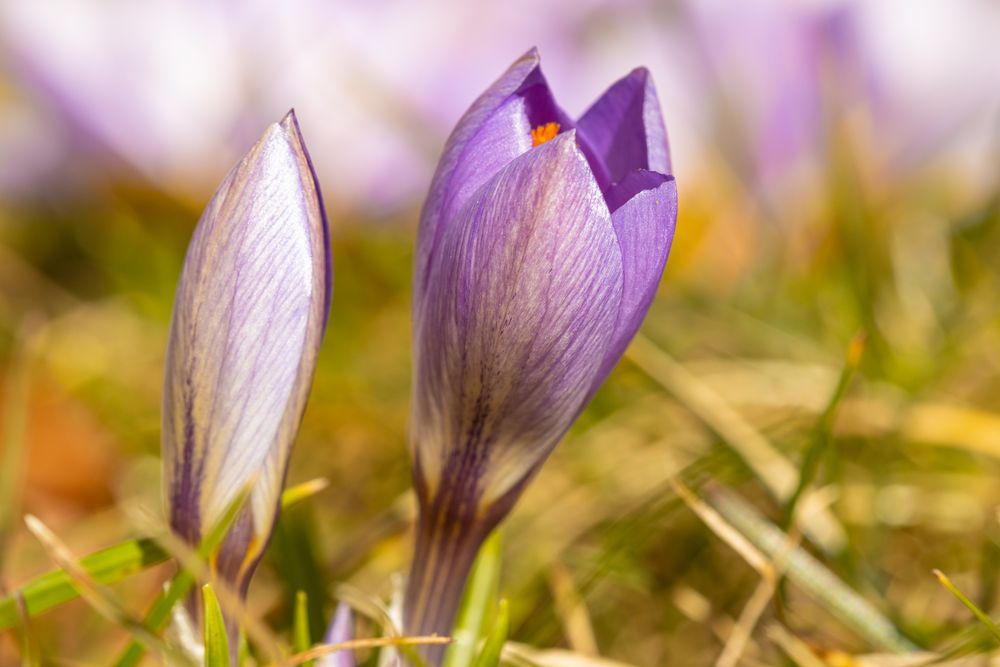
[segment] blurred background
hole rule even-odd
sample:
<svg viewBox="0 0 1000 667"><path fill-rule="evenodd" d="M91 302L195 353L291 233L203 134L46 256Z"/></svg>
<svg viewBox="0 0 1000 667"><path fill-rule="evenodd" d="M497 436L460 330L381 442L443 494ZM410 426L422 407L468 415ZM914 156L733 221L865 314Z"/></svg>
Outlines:
<svg viewBox="0 0 1000 667"><path fill-rule="evenodd" d="M292 590L310 588L317 625L344 581L365 595L387 598L409 560L411 511L407 452L410 263L419 208L445 138L467 105L519 55L536 45L556 98L571 115L580 115L607 85L640 64L652 70L667 124L681 199L676 239L657 300L635 344L522 501L505 530L503 592L512 600L513 640L542 649L564 649L629 665L714 665L761 578L677 497L670 480L681 477L701 495L726 487L777 523L856 333L866 334L860 368L841 402L814 484L821 509L803 546L919 647L956 646L973 618L931 575L939 567L986 610L995 610L1000 559L1000 166L1000 5L992 0L752 1L720 0L350 1L6 0L0 3L0 536L0 589L8 590L52 565L19 520L25 511L42 517L78 556L142 532L128 506L159 510L159 407L168 320L184 250L201 210L229 168L268 125L294 106L317 169L331 218L335 281L332 315L312 395L291 466L290 483L325 476L330 488L287 514L252 591L253 606L277 628L287 627ZM837 666L882 648L792 581L751 630L741 664L775 665L796 645ZM38 618L32 629L47 655L77 664L106 665L128 638L78 601ZM138 614L148 606L169 570L161 566L115 587ZM0 630L0 665L18 664L14 639Z"/></svg>

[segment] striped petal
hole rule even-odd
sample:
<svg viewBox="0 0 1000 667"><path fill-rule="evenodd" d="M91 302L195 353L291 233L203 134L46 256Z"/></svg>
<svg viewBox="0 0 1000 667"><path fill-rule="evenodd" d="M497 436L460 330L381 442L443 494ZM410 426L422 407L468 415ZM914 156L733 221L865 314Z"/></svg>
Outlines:
<svg viewBox="0 0 1000 667"><path fill-rule="evenodd" d="M167 357L163 407L163 457L169 519L174 530L191 543L197 543L242 489L251 481L255 483L243 515L238 519L219 556L220 571L244 586L271 533L290 451L304 409L329 308L331 284L328 232L318 185L293 112L272 126L228 175L201 217L190 244L175 299Z"/></svg>
<svg viewBox="0 0 1000 667"><path fill-rule="evenodd" d="M666 264L674 235L677 213L677 191L674 177L641 170L631 173L608 194L609 204L613 205L612 222L621 250L623 269L623 294L612 341L606 352L604 362L595 380L594 392L617 363L642 323L651 305Z"/></svg>
<svg viewBox="0 0 1000 667"><path fill-rule="evenodd" d="M418 307L425 289L428 268L445 227L480 188L512 160L533 148L531 129L553 121L565 129L572 128L572 120L557 106L540 68L538 52L533 49L518 60L491 86L478 98L463 116L447 141L422 212L417 244L417 260L415 266L415 302Z"/></svg>
<svg viewBox="0 0 1000 667"><path fill-rule="evenodd" d="M568 132L514 160L477 192L444 231L438 250L440 257L430 268L424 318L415 328L416 381L413 449L422 495L433 495L446 470L448 479L461 479L484 505L498 500L530 476L580 412L612 338L622 292L622 258L606 204L587 161L576 142L575 132Z"/></svg>

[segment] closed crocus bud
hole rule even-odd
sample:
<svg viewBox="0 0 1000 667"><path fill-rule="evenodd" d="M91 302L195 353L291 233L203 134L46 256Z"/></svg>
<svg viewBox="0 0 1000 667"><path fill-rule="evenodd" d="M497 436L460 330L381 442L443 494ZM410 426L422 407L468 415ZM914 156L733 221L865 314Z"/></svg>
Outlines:
<svg viewBox="0 0 1000 667"><path fill-rule="evenodd" d="M329 310L332 274L327 226L319 188L293 111L279 123L273 124L227 176L200 219L189 246L175 300L166 363L162 433L166 504L171 528L192 546L200 542L250 483L252 490L213 562L219 576L245 595L251 576L269 540L276 519L290 451L304 411Z"/></svg>
<svg viewBox="0 0 1000 667"><path fill-rule="evenodd" d="M667 259L676 220L677 196L660 109L648 71L639 68L611 86L579 120L573 121L558 107L540 69L535 50L520 59L472 105L448 140L423 211L419 230L414 281L414 346L415 372L411 435L414 481L419 501L416 550L405 602L405 627L410 634L449 633L469 568L482 539L499 523L623 353L650 306ZM439 649L424 652L434 663L440 659Z"/></svg>

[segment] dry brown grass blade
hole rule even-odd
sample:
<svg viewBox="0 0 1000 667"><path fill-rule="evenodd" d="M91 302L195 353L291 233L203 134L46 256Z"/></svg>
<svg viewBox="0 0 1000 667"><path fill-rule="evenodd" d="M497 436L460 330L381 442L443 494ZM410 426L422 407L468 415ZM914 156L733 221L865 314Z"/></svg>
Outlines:
<svg viewBox="0 0 1000 667"><path fill-rule="evenodd" d="M900 420L902 435L906 440L932 445L947 445L1000 458L1000 415L971 407L938 403L925 403L912 406Z"/></svg>
<svg viewBox="0 0 1000 667"><path fill-rule="evenodd" d="M365 616L380 626L385 633L391 637L401 637L402 633L396 625L388 608L378 599L367 594L353 585L342 583L335 588L334 596L347 604L355 611Z"/></svg>
<svg viewBox="0 0 1000 667"><path fill-rule="evenodd" d="M561 621L570 648L576 652L587 655L598 655L599 651L589 613L585 602L576 589L571 573L563 566L557 563L549 571L549 582L555 604L557 614Z"/></svg>
<svg viewBox="0 0 1000 667"><path fill-rule="evenodd" d="M735 551L755 570L766 580L775 581L775 573L767 557L759 550L741 533L732 526L714 509L700 499L685 485L680 480L673 478L670 483L674 490L682 500L702 521L712 532Z"/></svg>
<svg viewBox="0 0 1000 667"><path fill-rule="evenodd" d="M722 652L716 662L714 667L734 667L739 663L757 625L775 592L778 579L784 572L790 556L799 544L798 535L788 535L788 540L771 565L773 576L764 576L743 609L737 622L727 640Z"/></svg>
<svg viewBox="0 0 1000 667"><path fill-rule="evenodd" d="M20 649L23 667L40 667L42 655L38 638L33 628L24 597L21 591L17 590L14 594L17 605L17 609L21 624L20 638Z"/></svg>
<svg viewBox="0 0 1000 667"><path fill-rule="evenodd" d="M30 392L32 381L32 363L37 353L37 337L42 324L34 317L27 317L18 330L13 351L8 362L2 395L3 401L0 423L3 427L0 433L0 573L2 573L9 539L21 505L20 499L28 444L28 421Z"/></svg>
<svg viewBox="0 0 1000 667"><path fill-rule="evenodd" d="M892 621L871 602L844 582L819 560L801 547L788 553L787 574L788 579L852 629L859 636L876 646L901 654L906 654L917 650L917 646L900 632ZM788 536L758 512L742 498L722 487L715 487L709 493L709 501L714 509L761 551L778 559L788 545Z"/></svg>
<svg viewBox="0 0 1000 667"><path fill-rule="evenodd" d="M797 637L788 631L779 624L775 623L767 627L766 634L798 667L829 667L825 662L815 655L809 647Z"/></svg>
<svg viewBox="0 0 1000 667"><path fill-rule="evenodd" d="M84 569L80 567L75 556L41 520L29 514L24 517L27 528L41 544L55 564L66 572L77 588L81 596L94 610L113 624L126 630L133 638L162 659L167 656L176 662L169 664L187 664L185 657L169 647L153 633L138 619L129 614L107 589L96 584Z"/></svg>
<svg viewBox="0 0 1000 667"><path fill-rule="evenodd" d="M367 648L388 647L400 647L424 645L435 645L450 644L451 638L435 636L391 637L363 639L356 639L334 644L317 645L307 650L291 656L283 663L289 667L303 664L311 660L336 653L341 651ZM278 667L273 662L266 667Z"/></svg>
<svg viewBox="0 0 1000 667"><path fill-rule="evenodd" d="M676 493L685 503L706 525L715 534L732 548L761 575L761 581L748 601L728 637L724 647L716 662L714 667L735 667L747 646L755 628L777 586L778 578L785 569L790 555L798 545L799 541L795 535L789 535L785 545L776 554L776 559L772 562L716 511L698 498L691 490L674 477L671 482Z"/></svg>
<svg viewBox="0 0 1000 667"><path fill-rule="evenodd" d="M634 667L633 665L597 656L587 656L572 651L560 649L538 649L516 642L509 641L504 644L502 662L508 662L521 665L525 664L540 667Z"/></svg>
<svg viewBox="0 0 1000 667"><path fill-rule="evenodd" d="M701 420L704 424L718 435L740 456L775 497L784 504L795 491L799 475L795 466L766 438L738 412L709 387L654 343L640 334L636 337L626 353L631 360ZM796 522L800 530L828 553L837 553L845 546L846 540L844 529L830 511L815 499L814 494L808 493L801 500L802 511Z"/></svg>
<svg viewBox="0 0 1000 667"><path fill-rule="evenodd" d="M1000 656L972 655L950 660L942 660L940 656L930 653L921 652L905 656L878 654L872 654L857 656L851 656L843 660L844 667L1000 667Z"/></svg>

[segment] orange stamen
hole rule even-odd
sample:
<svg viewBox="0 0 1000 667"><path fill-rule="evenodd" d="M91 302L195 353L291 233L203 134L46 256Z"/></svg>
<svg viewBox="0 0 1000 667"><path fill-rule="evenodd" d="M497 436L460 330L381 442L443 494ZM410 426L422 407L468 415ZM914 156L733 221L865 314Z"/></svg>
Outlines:
<svg viewBox="0 0 1000 667"><path fill-rule="evenodd" d="M560 124L555 122L550 122L531 130L531 134L534 148L543 144L554 138L558 133L560 128Z"/></svg>

